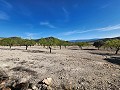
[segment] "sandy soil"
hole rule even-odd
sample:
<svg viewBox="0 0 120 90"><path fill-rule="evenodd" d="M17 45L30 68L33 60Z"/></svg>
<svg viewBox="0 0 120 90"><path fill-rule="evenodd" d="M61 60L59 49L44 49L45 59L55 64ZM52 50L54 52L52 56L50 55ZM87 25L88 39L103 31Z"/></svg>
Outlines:
<svg viewBox="0 0 120 90"><path fill-rule="evenodd" d="M12 47L12 50L9 49L9 47L4 47L0 46L0 67L7 72L7 73L10 77L11 78L25 78L29 80L34 83L39 81L45 78L50 77L54 80L53 81L54 86L58 86L61 84L71 85L77 89L80 90L120 90L120 55L119 53L116 57L111 51L105 51L101 50L101 51L96 50L93 48L87 48L84 50L80 50L79 48L75 47L70 47L66 49L62 46L63 50L59 50L59 48L55 48L53 49L51 54L49 53L49 49L47 49L40 47L36 46L32 47L29 47L28 50L25 50L25 47Z"/></svg>

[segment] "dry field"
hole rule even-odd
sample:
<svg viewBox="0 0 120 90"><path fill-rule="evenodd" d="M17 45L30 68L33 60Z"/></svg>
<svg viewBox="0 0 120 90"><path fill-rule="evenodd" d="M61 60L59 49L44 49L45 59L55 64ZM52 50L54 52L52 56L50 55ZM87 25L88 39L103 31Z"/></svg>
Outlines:
<svg viewBox="0 0 120 90"><path fill-rule="evenodd" d="M0 46L0 65L1 69L5 70L8 75L9 75L11 79L18 78L25 78L30 81L34 83L38 82L43 79L49 77L53 79L52 83L53 87L57 88L63 85L64 84L66 88L69 87L75 87L75 89L80 90L120 90L120 52L118 55L114 55L114 52L111 51L97 50L92 47L87 48L83 48L86 50L81 50L77 47L67 47L66 50L63 46L61 51L59 48L53 48L52 53L50 54L48 49L38 46L29 47L28 50L25 50L25 47L12 47L12 50L9 49L9 47L4 47Z"/></svg>

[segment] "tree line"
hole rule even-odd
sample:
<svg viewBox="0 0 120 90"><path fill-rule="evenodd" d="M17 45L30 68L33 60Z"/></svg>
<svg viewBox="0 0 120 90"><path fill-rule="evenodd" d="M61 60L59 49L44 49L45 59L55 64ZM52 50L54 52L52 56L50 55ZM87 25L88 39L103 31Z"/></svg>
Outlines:
<svg viewBox="0 0 120 90"><path fill-rule="evenodd" d="M93 47L94 45L97 49L98 47L98 51L101 47L105 48L114 49L115 50L115 54L118 54L118 52L120 49L120 39L109 39L111 40L102 41L104 40L97 41L93 43Z"/></svg>
<svg viewBox="0 0 120 90"><path fill-rule="evenodd" d="M0 45L3 46L9 46L11 48L13 46L23 46L27 47L25 49L27 50L29 46L35 46L33 45L43 46L44 48L46 47L50 50L50 54L53 47L54 46L56 46L60 48L61 49L63 45L66 49L67 46L77 46L81 49L84 49L81 47L93 45L94 46L97 48L98 48L98 50L102 47L106 48L115 49L115 54L118 54L118 52L120 49L120 39L114 39L103 41L105 40L96 41L92 44L89 42L71 42L58 39L53 37L43 38L36 40L30 39L32 40L28 39L23 39L19 37L12 37L8 38L4 38L0 40Z"/></svg>

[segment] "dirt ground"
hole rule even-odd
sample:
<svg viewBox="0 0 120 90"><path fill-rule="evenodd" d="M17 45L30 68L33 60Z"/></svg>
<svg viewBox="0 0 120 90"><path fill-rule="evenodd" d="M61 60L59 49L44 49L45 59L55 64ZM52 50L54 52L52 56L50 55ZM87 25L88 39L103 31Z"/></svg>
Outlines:
<svg viewBox="0 0 120 90"><path fill-rule="evenodd" d="M0 65L1 69L5 70L10 77L11 79L16 78L25 78L30 81L34 83L38 82L43 79L49 77L53 79L53 86L58 87L63 84L67 86L71 86L76 88L78 90L120 90L120 52L118 55L114 55L114 52L110 51L98 50L91 47L84 48L84 50L81 50L77 47L67 47L66 50L63 46L61 50L59 48L55 47L53 48L52 53L49 53L49 50L39 46L35 46L29 47L26 51L24 46L20 47L12 47L12 51L7 47L0 46Z"/></svg>

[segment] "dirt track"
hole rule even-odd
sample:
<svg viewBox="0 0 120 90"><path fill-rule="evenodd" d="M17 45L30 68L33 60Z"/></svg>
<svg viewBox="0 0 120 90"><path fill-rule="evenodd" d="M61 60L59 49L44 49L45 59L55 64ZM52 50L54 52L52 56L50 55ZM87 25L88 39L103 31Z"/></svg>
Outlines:
<svg viewBox="0 0 120 90"><path fill-rule="evenodd" d="M9 50L9 47L0 47L0 67L6 71L8 75L12 78L26 78L32 82L34 83L39 81L47 77L49 77L53 78L53 82L55 86L59 86L62 83L67 84L71 84L81 90L85 90L83 89L90 90L119 90L120 88L120 54L116 56L111 54L113 54L114 53L107 51L99 51L94 49L88 50L80 50L79 48L75 47L70 47L66 49L65 50L64 46L62 50L59 50L59 48L53 49L51 54L50 54L48 49L45 49L41 47L35 46L37 47L30 47L26 52L25 47L12 47L12 50Z"/></svg>

